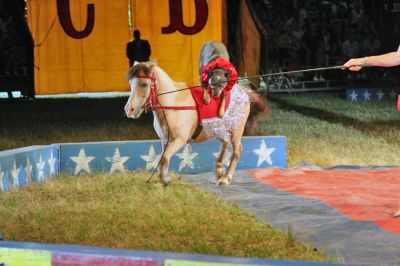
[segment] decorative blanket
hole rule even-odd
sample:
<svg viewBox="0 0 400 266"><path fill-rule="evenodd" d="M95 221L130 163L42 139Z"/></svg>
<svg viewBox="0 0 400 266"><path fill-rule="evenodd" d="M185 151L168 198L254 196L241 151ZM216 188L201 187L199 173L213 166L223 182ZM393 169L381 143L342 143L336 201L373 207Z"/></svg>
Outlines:
<svg viewBox="0 0 400 266"><path fill-rule="evenodd" d="M199 124L202 125L208 139L221 139L229 141L230 135L229 131L236 128L239 124L244 115L245 106L250 103L249 95L241 85L235 84L230 92L226 95L227 99L225 105L226 112L222 118L218 118L218 108L222 97L216 98L210 95L210 104L206 105L204 102L202 89L191 89L193 97L195 100L197 106L199 118ZM214 100L213 104L211 104Z"/></svg>
<svg viewBox="0 0 400 266"><path fill-rule="evenodd" d="M208 105L204 101L203 93L204 93L202 88L196 87L195 88L191 88L191 92L197 107L198 114L199 120L199 124L202 125L203 120L209 118L213 118L218 116L219 109L223 97L215 97L210 94L210 101ZM226 96L225 105L225 111L226 111L229 105L230 99L230 92L228 92L224 95Z"/></svg>

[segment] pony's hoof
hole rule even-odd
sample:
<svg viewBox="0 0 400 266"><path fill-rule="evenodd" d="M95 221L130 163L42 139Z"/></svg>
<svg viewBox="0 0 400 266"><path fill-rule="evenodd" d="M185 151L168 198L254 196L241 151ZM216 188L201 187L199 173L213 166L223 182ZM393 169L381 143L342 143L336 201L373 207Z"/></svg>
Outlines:
<svg viewBox="0 0 400 266"><path fill-rule="evenodd" d="M217 183L218 186L225 186L230 184L232 180L233 179L229 178L223 177L225 178L220 178Z"/></svg>
<svg viewBox="0 0 400 266"><path fill-rule="evenodd" d="M171 182L171 178L169 177L163 177L165 178L161 178L161 182L164 187L168 186Z"/></svg>

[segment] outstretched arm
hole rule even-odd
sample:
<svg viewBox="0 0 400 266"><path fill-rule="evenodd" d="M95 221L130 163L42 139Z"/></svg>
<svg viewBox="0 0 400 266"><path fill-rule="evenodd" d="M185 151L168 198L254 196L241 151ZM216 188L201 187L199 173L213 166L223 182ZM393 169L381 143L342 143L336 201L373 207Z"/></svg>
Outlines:
<svg viewBox="0 0 400 266"><path fill-rule="evenodd" d="M390 67L400 65L400 50L396 51L398 52L392 52L385 54L373 56L370 56L362 58L355 58L351 59L344 64L344 67L349 68L349 70L354 71L358 71L363 68L361 67L370 66L375 66Z"/></svg>

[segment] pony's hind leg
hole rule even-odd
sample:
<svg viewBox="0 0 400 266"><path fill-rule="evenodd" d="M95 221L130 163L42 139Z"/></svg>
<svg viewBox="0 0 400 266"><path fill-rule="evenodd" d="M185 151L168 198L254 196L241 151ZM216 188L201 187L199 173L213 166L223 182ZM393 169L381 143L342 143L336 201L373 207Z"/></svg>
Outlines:
<svg viewBox="0 0 400 266"><path fill-rule="evenodd" d="M160 179L163 184L163 185L167 185L170 183L171 179L169 175L169 162L172 155L176 153L185 143L186 142L178 138L177 138L167 143L169 144L165 145L165 149L161 159L160 168Z"/></svg>
<svg viewBox="0 0 400 266"><path fill-rule="evenodd" d="M218 181L218 185L223 186L221 185L226 185L230 184L233 178L233 175L240 157L242 153L243 149L240 139L240 138L232 142L232 154L230 163L226 172Z"/></svg>
<svg viewBox="0 0 400 266"><path fill-rule="evenodd" d="M223 162L226 152L229 142L221 141L221 146L219 155L215 163L215 173L218 181L224 174L224 166Z"/></svg>

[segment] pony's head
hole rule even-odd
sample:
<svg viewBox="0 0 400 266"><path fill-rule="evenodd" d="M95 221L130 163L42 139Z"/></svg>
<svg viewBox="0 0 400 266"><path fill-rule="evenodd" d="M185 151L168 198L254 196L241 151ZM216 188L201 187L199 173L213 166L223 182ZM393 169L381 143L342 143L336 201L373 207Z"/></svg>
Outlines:
<svg viewBox="0 0 400 266"><path fill-rule="evenodd" d="M211 94L215 97L219 97L226 86L228 81L230 78L232 72L228 71L224 68L221 68L217 67L219 68L215 68L212 70L207 72L208 80L208 86L211 90Z"/></svg>
<svg viewBox="0 0 400 266"><path fill-rule="evenodd" d="M124 109L127 117L135 119L140 117L140 116L145 109L151 90L152 82L155 82L153 69L155 68L156 64L155 62L146 62L140 63L136 62L129 70L127 74L127 79L130 85L131 93L129 98L126 104Z"/></svg>

